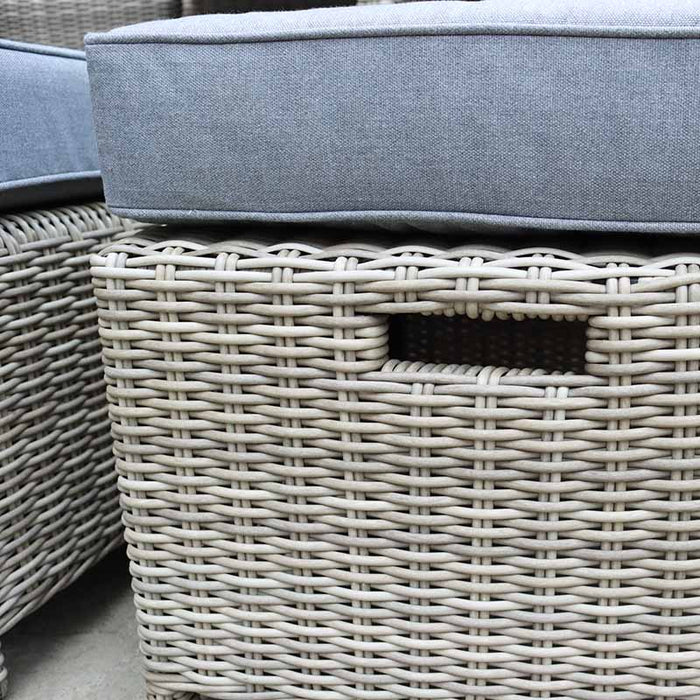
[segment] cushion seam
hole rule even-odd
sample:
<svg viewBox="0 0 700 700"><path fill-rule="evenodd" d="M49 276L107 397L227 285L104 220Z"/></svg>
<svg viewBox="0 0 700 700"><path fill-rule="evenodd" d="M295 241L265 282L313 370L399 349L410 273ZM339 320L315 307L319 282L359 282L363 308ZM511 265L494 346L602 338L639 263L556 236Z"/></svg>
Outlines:
<svg viewBox="0 0 700 700"><path fill-rule="evenodd" d="M518 214L502 214L490 212L467 212L444 210L391 210L387 209L369 210L364 209L354 210L279 211L247 211L222 209L218 210L204 210L188 208L150 208L119 205L109 202L111 208L134 212L150 212L187 213L196 212L200 214L272 216L317 215L351 215L374 214L410 215L415 214L447 215L534 220L532 221L553 220L571 223L580 222L596 224L613 224L640 225L655 224L661 225L668 224L699 224L693 220L640 220L567 218L555 216L537 216Z"/></svg>
<svg viewBox="0 0 700 700"><path fill-rule="evenodd" d="M22 42L6 42L0 41L0 51L12 51L20 53L28 53L37 56L46 56L86 62L86 58L83 52L76 50L77 53L82 55L71 55L60 50L54 50L54 47L46 46L45 49L41 45L40 50L32 44L22 44ZM69 49L65 51L71 51Z"/></svg>
<svg viewBox="0 0 700 700"><path fill-rule="evenodd" d="M102 173L98 170L92 170L90 171L71 171L56 173L47 173L42 175L38 175L30 177L10 180L0 180L0 191L4 188L8 189L20 186L30 186L33 184L42 184L47 178L62 179L100 178Z"/></svg>
<svg viewBox="0 0 700 700"><path fill-rule="evenodd" d="M700 39L700 27L632 27L628 28L612 27L575 27L567 25L518 26L506 25L482 26L473 28L435 25L434 31L413 31L409 28L398 27L394 30L368 28L351 33L334 35L320 34L298 34L261 36L237 37L228 36L199 38L190 36L175 37L165 35L161 36L141 37L94 35L86 37L86 46L122 45L135 44L191 45L222 45L268 43L294 41L325 41L373 38L401 38L412 37L423 38L453 36L521 36L571 38L633 39L646 40Z"/></svg>

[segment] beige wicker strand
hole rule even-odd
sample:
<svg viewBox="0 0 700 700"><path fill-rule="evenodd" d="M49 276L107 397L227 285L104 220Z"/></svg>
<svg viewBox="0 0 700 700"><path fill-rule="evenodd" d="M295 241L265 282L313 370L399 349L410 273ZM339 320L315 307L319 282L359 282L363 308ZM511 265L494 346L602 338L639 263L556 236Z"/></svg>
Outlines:
<svg viewBox="0 0 700 700"><path fill-rule="evenodd" d="M122 500L151 700L201 695L218 700L532 700L655 700L700 697L700 437L700 255L640 239L636 244L611 237L607 251L572 239L570 251L526 239L500 238L501 249L481 242L450 244L232 239L164 230L114 244L92 261ZM521 348L513 347L534 319L547 319L551 333L528 345L535 357L557 366L583 351L558 326L587 324L585 359L571 358L574 373L523 366ZM469 332L488 333L489 323L498 327L497 365L477 365L470 359L483 350ZM390 343L397 314L420 314L398 345ZM462 365L431 363L457 336ZM441 335L439 322L461 322L476 319L456 335Z"/></svg>
<svg viewBox="0 0 700 700"><path fill-rule="evenodd" d="M134 227L112 215L100 204L67 207L50 211L0 216L0 636L66 586L122 540L114 476L95 306L91 290L88 259L91 254ZM4 664L0 668L0 683L6 680Z"/></svg>

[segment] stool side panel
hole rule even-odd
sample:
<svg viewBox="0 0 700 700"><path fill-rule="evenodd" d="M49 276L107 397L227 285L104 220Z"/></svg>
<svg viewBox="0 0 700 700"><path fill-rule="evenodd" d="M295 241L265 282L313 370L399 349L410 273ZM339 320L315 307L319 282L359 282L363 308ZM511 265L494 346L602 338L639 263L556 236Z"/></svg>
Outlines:
<svg viewBox="0 0 700 700"><path fill-rule="evenodd" d="M122 541L114 465L97 326L97 311L90 281L89 256L134 227L112 215L99 203L0 217L0 580L0 634L12 628Z"/></svg>
<svg viewBox="0 0 700 700"><path fill-rule="evenodd" d="M627 260L618 255L579 256L563 251L399 248L234 241L214 244L193 238L177 241L130 240L92 258L124 517L149 685L158 694L199 692L215 698L482 698L499 697L620 698L695 697L700 687L697 623L698 557L698 392L700 349L700 268L695 255ZM585 374L548 373L541 370L399 362L389 356L388 318L395 313L463 314L483 318L582 320L588 324Z"/></svg>

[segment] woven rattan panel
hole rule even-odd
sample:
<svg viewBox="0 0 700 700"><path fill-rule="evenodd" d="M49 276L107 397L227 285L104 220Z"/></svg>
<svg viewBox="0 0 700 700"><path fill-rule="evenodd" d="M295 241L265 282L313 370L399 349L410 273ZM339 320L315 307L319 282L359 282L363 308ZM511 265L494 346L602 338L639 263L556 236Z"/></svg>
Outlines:
<svg viewBox="0 0 700 700"><path fill-rule="evenodd" d="M646 700L700 697L699 510L700 255L584 252L525 247L459 246L269 243L211 240L179 232L172 243L146 238L116 245L95 260L94 275L130 553L151 697L162 699L197 693L226 700L349 700L467 699ZM535 318L586 324L586 362L580 373L397 361L389 342L390 316L428 313L517 324Z"/></svg>
<svg viewBox="0 0 700 700"><path fill-rule="evenodd" d="M0 635L42 604L120 542L121 532L104 385L96 323L96 309L90 286L89 255L132 227L108 213L103 205L95 204L20 215L0 216ZM0 682L6 673L0 669Z"/></svg>
<svg viewBox="0 0 700 700"><path fill-rule="evenodd" d="M345 2L338 0L183 0L183 15L190 15L216 13L232 13L258 11L298 10L319 7L328 7L340 5L353 5L352 0Z"/></svg>
<svg viewBox="0 0 700 700"><path fill-rule="evenodd" d="M105 31L115 27L163 18L178 17L182 10L181 0L0 0L0 37L20 41L82 49L84 34L93 31Z"/></svg>

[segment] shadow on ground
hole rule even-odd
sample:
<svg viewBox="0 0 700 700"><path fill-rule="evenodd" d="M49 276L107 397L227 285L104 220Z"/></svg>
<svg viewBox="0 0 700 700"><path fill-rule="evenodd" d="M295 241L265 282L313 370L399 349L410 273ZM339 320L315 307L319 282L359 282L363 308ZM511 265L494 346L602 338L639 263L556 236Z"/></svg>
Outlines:
<svg viewBox="0 0 700 700"><path fill-rule="evenodd" d="M8 700L139 700L145 696L142 678L127 559L124 550L119 550L91 569L80 579L31 616L18 624L3 640L3 650L7 660L10 688Z"/></svg>

